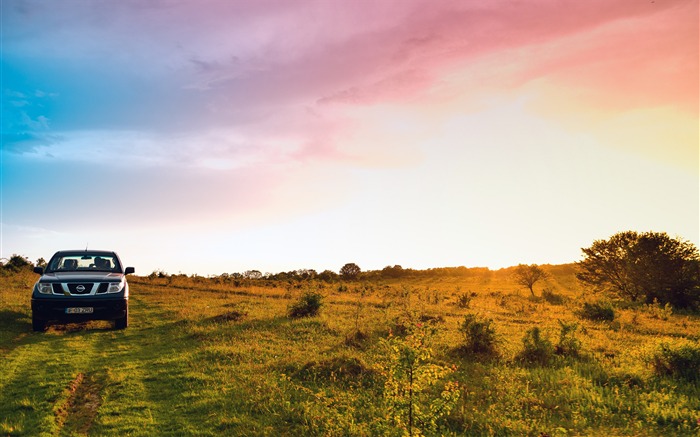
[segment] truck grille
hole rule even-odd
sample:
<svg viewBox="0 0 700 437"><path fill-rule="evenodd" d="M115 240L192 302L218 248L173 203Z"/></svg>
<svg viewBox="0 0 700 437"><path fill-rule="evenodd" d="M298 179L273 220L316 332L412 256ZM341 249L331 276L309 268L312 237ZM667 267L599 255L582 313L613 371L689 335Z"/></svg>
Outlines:
<svg viewBox="0 0 700 437"><path fill-rule="evenodd" d="M91 293L93 287L93 283L68 283L67 286L71 294L76 295L82 295Z"/></svg>
<svg viewBox="0 0 700 437"><path fill-rule="evenodd" d="M70 295L77 296L85 295L102 294L107 293L110 283L108 282L96 282L98 283L90 282L91 283L86 282L82 283L52 283L52 293L58 295L64 295L66 289L69 291Z"/></svg>

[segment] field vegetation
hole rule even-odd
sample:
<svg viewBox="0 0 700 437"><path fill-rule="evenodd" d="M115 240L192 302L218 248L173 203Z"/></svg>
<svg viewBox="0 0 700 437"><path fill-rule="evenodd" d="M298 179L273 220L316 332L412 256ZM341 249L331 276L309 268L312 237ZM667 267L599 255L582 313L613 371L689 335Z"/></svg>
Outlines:
<svg viewBox="0 0 700 437"><path fill-rule="evenodd" d="M208 278L155 272L147 276L131 276L130 327L114 331L107 322L50 326L46 333L31 332L30 291L36 276L26 267L3 272L0 299L0 435L325 435L332 436L467 435L562 436L585 435L698 435L700 431L700 316L688 309L679 309L657 302L631 302L592 292L576 279L577 265L542 265L544 274L531 290L518 281L513 268L494 271L484 268L450 268L416 271L395 266L371 273L345 268L345 275L307 270L270 275L254 271Z"/></svg>

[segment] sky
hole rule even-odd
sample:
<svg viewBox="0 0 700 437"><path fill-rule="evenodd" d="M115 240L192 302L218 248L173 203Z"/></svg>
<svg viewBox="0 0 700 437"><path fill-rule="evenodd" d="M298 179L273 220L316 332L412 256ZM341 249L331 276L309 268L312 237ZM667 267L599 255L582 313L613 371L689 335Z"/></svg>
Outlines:
<svg viewBox="0 0 700 437"><path fill-rule="evenodd" d="M337 270L350 261L367 271L395 265L418 269L452 266L501 268L522 263L553 264L576 262L591 243L625 230L664 232L700 246L699 9L698 0L483 0L254 0L50 1L0 0L2 117L0 259L17 253L34 261L62 249L88 248L114 250L137 271L214 275L252 270L274 273L299 269Z"/></svg>

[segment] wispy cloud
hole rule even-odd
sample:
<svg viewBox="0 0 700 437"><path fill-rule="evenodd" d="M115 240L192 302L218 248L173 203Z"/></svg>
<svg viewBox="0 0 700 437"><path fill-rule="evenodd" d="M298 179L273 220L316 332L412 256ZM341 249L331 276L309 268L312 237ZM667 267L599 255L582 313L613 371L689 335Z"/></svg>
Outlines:
<svg viewBox="0 0 700 437"><path fill-rule="evenodd" d="M104 81L81 81L59 67L55 88L41 93L59 94L73 106L74 118L56 120L49 114L33 114L25 120L27 135L37 141L47 137L48 119L59 136L69 139L71 131L93 131L96 125L125 132L141 131L146 138L158 129L166 140L171 131L189 132L237 130L252 147L272 147L270 154L275 154L275 146L265 139L273 129L278 137L286 135L278 120L294 118L307 127L308 137L299 142L314 145L320 135L328 141L327 125L312 119L304 120L301 108L312 105L321 114L329 103L363 106L423 99L441 85L441 78L496 55L488 70L494 77L473 77L496 88L543 78L591 88L616 101L643 88L643 95L683 99L692 70L677 81L674 67L658 71L664 57L681 69L695 66L683 45L654 35L668 35L668 26L676 25L676 17L692 11L694 2L676 1L650 5L634 1L570 3L543 1L537 4L454 2L378 2L361 9L341 2L310 2L298 8L284 2L233 2L214 1L197 4L190 2L163 2L144 4L138 2L94 3L84 7L69 3L50 10L37 3L6 4L5 54L10 61L31 59L55 69L58 64L93 63L83 74L102 77ZM637 28L648 23L649 52L626 55L625 50L638 37ZM638 59L645 59L646 66L624 74ZM481 83L463 84L467 88L481 88ZM171 159L171 152L163 149L163 159ZM119 70L119 76L106 72ZM215 145L214 150L228 150Z"/></svg>

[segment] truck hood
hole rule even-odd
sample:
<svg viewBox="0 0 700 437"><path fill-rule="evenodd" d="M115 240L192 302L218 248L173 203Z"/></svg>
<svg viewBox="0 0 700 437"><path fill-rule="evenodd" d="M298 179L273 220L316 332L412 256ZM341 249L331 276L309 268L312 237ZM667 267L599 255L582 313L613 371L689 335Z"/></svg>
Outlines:
<svg viewBox="0 0 700 437"><path fill-rule="evenodd" d="M107 272L87 272L59 272L47 273L41 276L40 281L44 282L118 282L125 276L121 273Z"/></svg>

